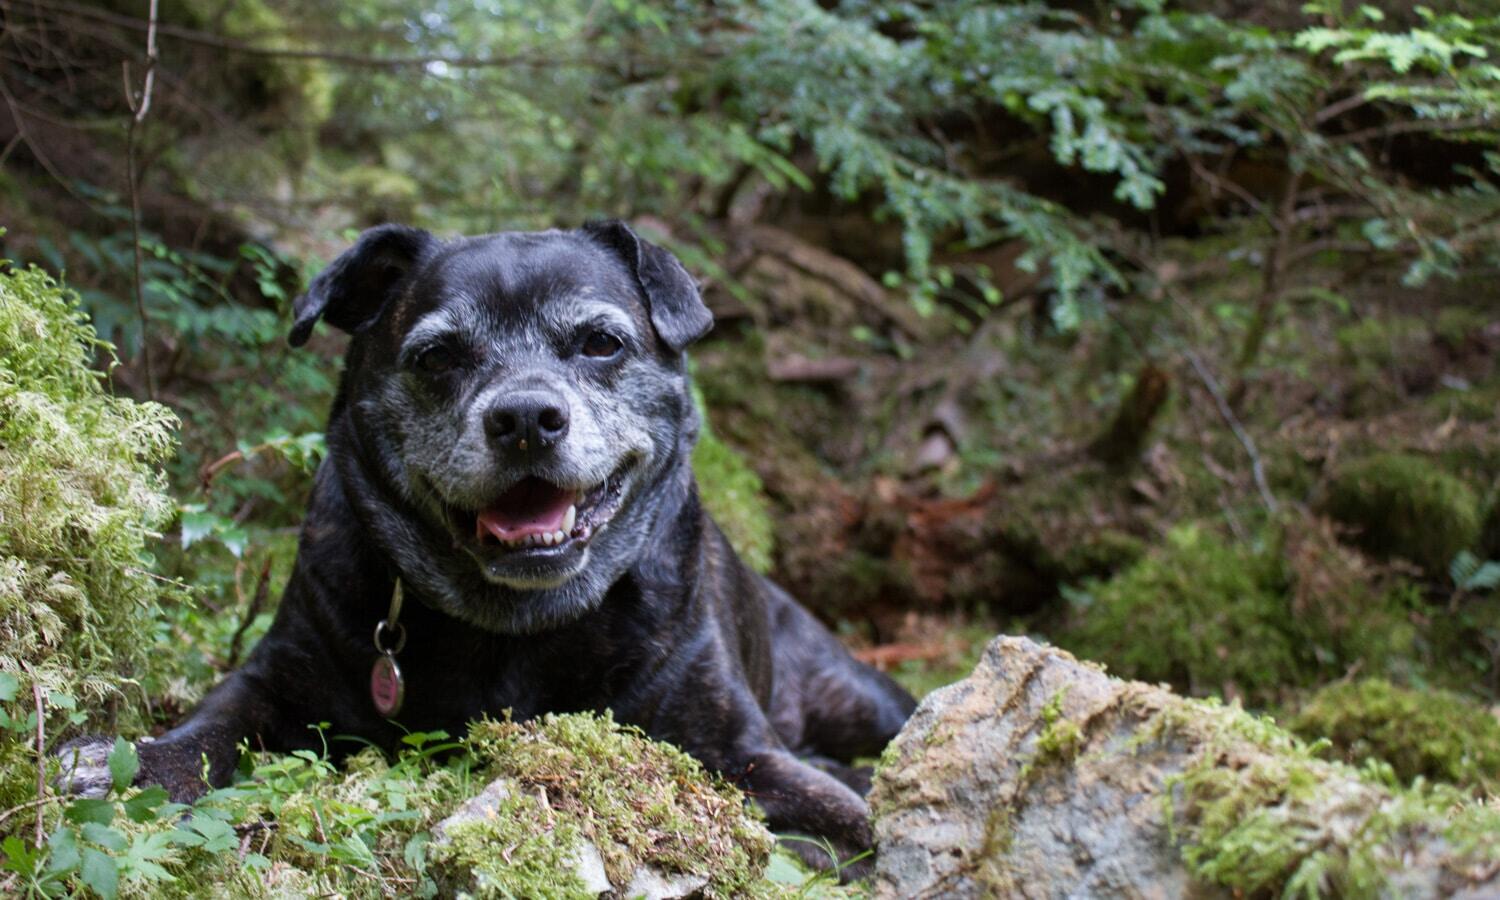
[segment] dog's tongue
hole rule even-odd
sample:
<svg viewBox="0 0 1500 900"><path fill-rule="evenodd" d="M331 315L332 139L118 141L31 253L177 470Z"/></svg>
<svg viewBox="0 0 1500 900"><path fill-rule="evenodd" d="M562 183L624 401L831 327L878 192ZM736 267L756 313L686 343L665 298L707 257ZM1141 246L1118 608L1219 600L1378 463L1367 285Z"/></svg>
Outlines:
<svg viewBox="0 0 1500 900"><path fill-rule="evenodd" d="M477 518L476 537L481 540L489 533L501 541L514 541L528 536L559 531L569 507L575 502L576 496L573 491L565 491L542 479L528 478L505 493L490 507L480 511Z"/></svg>

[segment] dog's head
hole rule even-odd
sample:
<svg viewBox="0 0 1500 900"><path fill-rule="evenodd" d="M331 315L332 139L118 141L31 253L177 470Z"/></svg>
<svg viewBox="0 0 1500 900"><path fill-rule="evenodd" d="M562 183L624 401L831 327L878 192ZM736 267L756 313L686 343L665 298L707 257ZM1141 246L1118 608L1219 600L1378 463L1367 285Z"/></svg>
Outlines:
<svg viewBox="0 0 1500 900"><path fill-rule="evenodd" d="M687 490L686 459L698 431L682 352L713 324L691 278L672 254L641 239L624 224L612 221L566 232L506 233L443 242L424 231L398 226L372 228L316 278L296 305L291 344L304 343L319 318L353 334L339 395L357 446L332 448L362 470L367 487L351 497L379 543L426 600L458 618L495 631L526 634L566 623L595 608L613 583L640 557L663 506Z"/></svg>

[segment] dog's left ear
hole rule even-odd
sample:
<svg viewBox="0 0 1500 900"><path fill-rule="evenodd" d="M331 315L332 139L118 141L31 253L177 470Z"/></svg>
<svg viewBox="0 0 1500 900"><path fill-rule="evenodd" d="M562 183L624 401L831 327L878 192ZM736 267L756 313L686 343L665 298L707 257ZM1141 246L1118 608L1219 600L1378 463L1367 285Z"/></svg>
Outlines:
<svg viewBox="0 0 1500 900"><path fill-rule="evenodd" d="M376 319L391 297L392 290L437 240L427 231L400 225L386 224L364 231L354 246L339 256L312 281L307 291L294 302L295 320L287 341L294 347L304 345L318 319L325 319L334 326L351 334Z"/></svg>
<svg viewBox="0 0 1500 900"><path fill-rule="evenodd" d="M713 324L713 316L703 301L693 279L672 253L641 238L626 223L616 220L586 224L583 232L616 252L631 269L644 291L652 324L659 336L676 354L709 332Z"/></svg>

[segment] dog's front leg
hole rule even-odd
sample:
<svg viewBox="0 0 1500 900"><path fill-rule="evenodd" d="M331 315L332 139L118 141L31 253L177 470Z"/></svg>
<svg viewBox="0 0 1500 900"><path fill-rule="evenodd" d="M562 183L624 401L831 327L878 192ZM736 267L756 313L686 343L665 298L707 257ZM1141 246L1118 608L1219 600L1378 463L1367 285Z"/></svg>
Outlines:
<svg viewBox="0 0 1500 900"><path fill-rule="evenodd" d="M275 723L274 707L256 676L246 669L231 673L213 689L182 724L158 738L141 740L136 746L140 765L134 782L141 786L162 785L174 802L191 802L210 788L227 785L236 767L240 741L254 742ZM73 793L85 796L103 796L111 782L106 760L114 745L112 737L92 736L70 742L58 751L63 765L59 786Z"/></svg>
<svg viewBox="0 0 1500 900"><path fill-rule="evenodd" d="M745 764L741 786L765 812L771 829L784 836L783 845L817 868L839 867L842 879L862 877L870 871L868 852L874 847L866 802L850 788L832 776L801 761L783 748L767 749L751 757ZM829 850L837 857L836 862L829 857Z"/></svg>

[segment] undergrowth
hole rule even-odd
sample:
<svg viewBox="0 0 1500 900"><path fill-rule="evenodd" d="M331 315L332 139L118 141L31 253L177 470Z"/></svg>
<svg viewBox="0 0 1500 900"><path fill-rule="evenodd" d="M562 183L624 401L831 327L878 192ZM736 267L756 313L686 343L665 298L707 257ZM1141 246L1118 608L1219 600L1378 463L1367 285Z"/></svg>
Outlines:
<svg viewBox="0 0 1500 900"><path fill-rule="evenodd" d="M78 728L137 728L142 724L154 673L161 671L155 626L162 602L180 593L177 584L154 574L148 542L175 514L158 466L173 453L176 418L163 406L111 396L91 365L96 355L110 359L111 347L100 341L79 312L76 298L38 268L0 270L0 702L0 809L11 810L4 824L7 833L29 827L35 809L11 809L35 798L37 740L44 750Z"/></svg>

